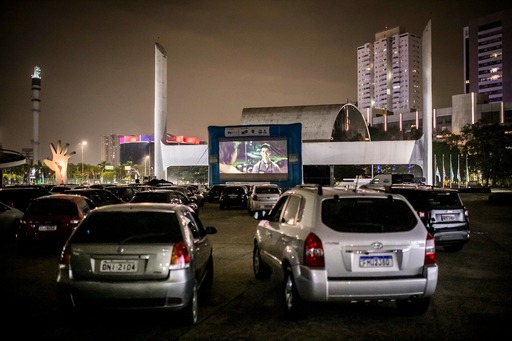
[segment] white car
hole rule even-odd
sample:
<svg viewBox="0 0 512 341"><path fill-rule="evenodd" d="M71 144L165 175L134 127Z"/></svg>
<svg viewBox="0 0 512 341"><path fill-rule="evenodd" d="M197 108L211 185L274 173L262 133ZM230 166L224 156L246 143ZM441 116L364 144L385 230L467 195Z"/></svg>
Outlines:
<svg viewBox="0 0 512 341"><path fill-rule="evenodd" d="M384 302L393 301L400 310L408 314L421 314L427 311L438 281L438 267L435 256L435 239L427 230L414 209L404 197L398 194L361 192L336 188L302 185L284 192L268 215L258 222L254 238L253 269L256 278L263 279L275 274L283 280L282 291L285 315L292 318L299 317L305 313L306 302Z"/></svg>
<svg viewBox="0 0 512 341"><path fill-rule="evenodd" d="M281 194L281 190L279 186L275 184L255 184L252 188L248 196L247 202L248 212L251 215L258 211L270 211L273 206L277 201Z"/></svg>

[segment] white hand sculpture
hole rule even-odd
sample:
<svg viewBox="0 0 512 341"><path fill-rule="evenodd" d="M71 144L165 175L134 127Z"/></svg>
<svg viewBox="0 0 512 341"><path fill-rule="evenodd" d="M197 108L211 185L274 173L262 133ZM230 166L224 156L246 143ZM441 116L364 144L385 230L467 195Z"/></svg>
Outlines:
<svg viewBox="0 0 512 341"><path fill-rule="evenodd" d="M51 143L51 148L53 156L52 160L44 159L43 161L49 168L55 172L55 185L63 184L67 183L67 171L68 161L70 157L77 153L74 151L67 155L69 144L65 145L64 149L61 148L61 140L59 140L56 149L53 143Z"/></svg>

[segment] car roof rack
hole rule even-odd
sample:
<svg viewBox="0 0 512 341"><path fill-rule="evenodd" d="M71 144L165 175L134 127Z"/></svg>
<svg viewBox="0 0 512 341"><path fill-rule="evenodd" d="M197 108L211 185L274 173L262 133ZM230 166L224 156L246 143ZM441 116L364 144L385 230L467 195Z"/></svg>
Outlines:
<svg viewBox="0 0 512 341"><path fill-rule="evenodd" d="M312 189L316 190L318 195L322 195L323 194L323 190L321 185L317 184L301 184L297 186L299 188Z"/></svg>

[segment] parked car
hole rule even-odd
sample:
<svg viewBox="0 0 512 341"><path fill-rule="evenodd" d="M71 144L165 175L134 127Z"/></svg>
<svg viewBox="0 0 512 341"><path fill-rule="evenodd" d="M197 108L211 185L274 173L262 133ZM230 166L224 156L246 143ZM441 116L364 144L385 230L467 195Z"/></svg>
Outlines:
<svg viewBox="0 0 512 341"><path fill-rule="evenodd" d="M123 201L125 202L129 202L138 191L135 187L131 186L124 185L121 185L117 186L106 186L105 189L106 190L111 192Z"/></svg>
<svg viewBox="0 0 512 341"><path fill-rule="evenodd" d="M224 184L216 184L212 186L211 187L208 192L208 202L213 203L218 202L222 191L223 189L226 185Z"/></svg>
<svg viewBox="0 0 512 341"><path fill-rule="evenodd" d="M213 282L213 249L208 235L216 233L215 227L204 227L198 216L191 209L184 205L132 203L97 208L79 225L67 242L60 257L57 284L62 304L69 308L110 309L133 309L182 310L186 320L195 325L198 319L198 293L208 294Z"/></svg>
<svg viewBox="0 0 512 341"><path fill-rule="evenodd" d="M161 203L180 204L187 205L199 214L199 208L197 204L191 201L180 191L173 190L169 189L157 189L150 191L146 191L135 193L134 197L129 201L132 203L151 202L156 203Z"/></svg>
<svg viewBox="0 0 512 341"><path fill-rule="evenodd" d="M79 188L77 189L67 190L62 193L73 194L81 195L88 198L93 201L95 205L99 207L101 206L124 203L123 201L111 192L107 190L103 189L93 188Z"/></svg>
<svg viewBox="0 0 512 341"><path fill-rule="evenodd" d="M199 208L200 206L199 199L193 191L186 186L169 184L167 184L163 183L155 187L155 189L167 189L172 190L179 191L188 198L188 201L196 203Z"/></svg>
<svg viewBox="0 0 512 341"><path fill-rule="evenodd" d="M206 200L205 199L204 192L199 185L194 184L190 184L186 186L196 197L197 199L197 203L199 206L200 207L204 206Z"/></svg>
<svg viewBox="0 0 512 341"><path fill-rule="evenodd" d="M362 189L379 189L383 190L386 186L390 186L394 184L414 183L418 181L414 174L404 173L406 174L379 174L374 177L367 183L361 186Z"/></svg>
<svg viewBox="0 0 512 341"><path fill-rule="evenodd" d="M259 279L267 278L274 274L283 280L281 290L286 316L293 318L300 317L306 312L305 308L309 302L344 302L395 301L398 309L409 314L421 314L427 311L437 285L438 271L435 255L435 239L425 228L414 209L404 197L398 194L374 192L358 193L349 190L315 186L298 186L283 193L268 215L258 223L254 237L253 268L255 277Z"/></svg>
<svg viewBox="0 0 512 341"><path fill-rule="evenodd" d="M417 212L429 232L435 237L436 245L443 247L444 251L453 252L460 251L470 238L469 212L463 203L456 189L441 188L425 185L392 185L391 190L407 198Z"/></svg>
<svg viewBox="0 0 512 341"><path fill-rule="evenodd" d="M251 215L258 211L269 211L277 201L281 194L281 190L279 186L275 184L255 184L251 188L247 198L247 203L248 213Z"/></svg>
<svg viewBox="0 0 512 341"><path fill-rule="evenodd" d="M242 185L229 185L224 187L220 195L219 199L219 203L220 209L223 209L235 207L239 207L246 208L247 206L247 188Z"/></svg>
<svg viewBox="0 0 512 341"><path fill-rule="evenodd" d="M17 228L18 230L19 223L23 215L23 212L16 208L8 206L1 202L0 203L0 241L3 242L11 240L14 240L15 235Z"/></svg>
<svg viewBox="0 0 512 341"><path fill-rule="evenodd" d="M46 189L41 187L25 186L18 186L14 187L7 187L0 189L0 201L7 205L7 206L14 207L23 212L25 212L30 203L32 199L50 194L50 192Z"/></svg>
<svg viewBox="0 0 512 341"><path fill-rule="evenodd" d="M91 210L95 208L94 204L88 199L81 196L69 194L52 194L34 199L33 199L20 221L16 234L16 238L17 244L21 251L33 248L41 248L60 249L76 227Z"/></svg>

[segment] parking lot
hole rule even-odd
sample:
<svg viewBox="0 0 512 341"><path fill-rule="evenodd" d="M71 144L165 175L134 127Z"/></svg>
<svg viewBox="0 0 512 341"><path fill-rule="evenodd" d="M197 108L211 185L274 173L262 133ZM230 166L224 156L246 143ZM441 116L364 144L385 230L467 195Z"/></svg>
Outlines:
<svg viewBox="0 0 512 341"><path fill-rule="evenodd" d="M283 340L330 339L372 340L449 339L462 340L512 336L507 324L511 316L512 273L509 268L512 244L512 231L510 227L512 212L510 205L489 205L486 193L464 193L460 196L469 209L472 233L470 242L458 253L448 253L438 250L437 257L440 268L440 277L431 307L425 315L412 317L399 315L393 304L318 304L311 306L308 316L302 320L292 322L283 318L279 308L277 280L257 281L252 272L252 237L257 221L248 215L246 209L234 208L220 211L218 204L208 203L202 208L201 217L205 225L217 227L218 233L211 237L214 247L215 271L214 286L211 299L200 303L199 322L195 327L183 326L174 314L160 314L144 312L99 313L62 317L57 308L54 287L57 270L57 254L18 254L13 243L8 243L2 247L1 258L4 317L5 332L22 339L36 336L41 340L98 340L103 339L136 340L173 340L177 339L246 340L278 339Z"/></svg>

